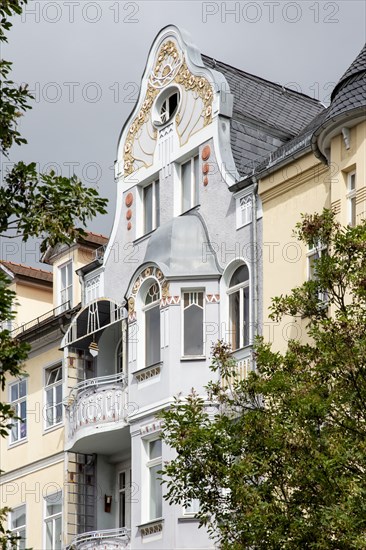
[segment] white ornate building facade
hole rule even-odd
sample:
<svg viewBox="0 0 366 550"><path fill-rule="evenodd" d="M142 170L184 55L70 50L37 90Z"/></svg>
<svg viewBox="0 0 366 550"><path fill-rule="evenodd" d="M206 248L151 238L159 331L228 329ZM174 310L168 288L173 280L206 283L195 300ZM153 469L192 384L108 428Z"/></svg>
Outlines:
<svg viewBox="0 0 366 550"><path fill-rule="evenodd" d="M54 285L61 285L66 296L71 286L81 284L81 302L63 324L62 353L62 384L64 408L62 440L62 469L62 532L45 540L43 548L103 549L207 549L215 547L195 518L197 502L186 508L167 504L157 473L174 452L161 442L159 412L170 405L177 394L188 394L193 387L204 396L204 385L214 376L209 368L211 347L220 337L230 343L242 377L254 366L251 352L254 336L263 329L263 295L271 295L273 258L263 254L264 245L276 240L276 211L270 202L278 196L266 186L273 170L276 184L289 193L294 187L291 177L276 174L277 162L293 162L291 144L300 155L310 155L316 165L321 164L312 151L311 136L324 120L325 108L315 100L202 55L180 29L170 25L160 31L151 48L142 78L139 98L119 137L115 167L116 203L114 225L107 245L97 249L92 260L73 263L72 277L64 267L68 249L49 250L43 260L54 264ZM292 228L297 221L288 208L277 225ZM25 529L27 545L37 548L30 526ZM313 189L322 187L321 180L312 178ZM304 275L298 265L292 267L302 280ZM11 506L23 506L14 495ZM308 140L302 149L302 135ZM283 278L276 272L276 283ZM267 226L263 211L271 222Z"/></svg>

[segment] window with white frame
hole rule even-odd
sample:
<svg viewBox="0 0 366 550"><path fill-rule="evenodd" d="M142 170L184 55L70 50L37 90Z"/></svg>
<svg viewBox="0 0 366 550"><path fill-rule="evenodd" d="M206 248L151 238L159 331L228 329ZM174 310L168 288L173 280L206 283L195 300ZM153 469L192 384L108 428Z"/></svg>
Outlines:
<svg viewBox="0 0 366 550"><path fill-rule="evenodd" d="M317 263L322 256L326 253L326 246L319 242L314 246L309 249L307 255L307 260L308 268L307 266L308 274L308 280L317 281ZM328 299L327 293L320 288L317 293L317 297L318 301L322 303L326 303Z"/></svg>
<svg viewBox="0 0 366 550"><path fill-rule="evenodd" d="M143 192L144 228L144 234L146 234L157 228L160 224L160 208L159 185L159 180L157 180L150 183L150 184L143 188Z"/></svg>
<svg viewBox="0 0 366 550"><path fill-rule="evenodd" d="M182 213L190 209L199 204L199 157L195 156L190 159L186 162L181 165L181 183L182 209Z"/></svg>
<svg viewBox="0 0 366 550"><path fill-rule="evenodd" d="M250 300L249 271L247 266L243 264L237 268L231 277L228 290L229 304L229 333L231 346L233 350L239 349L249 344L250 333L249 329L250 317Z"/></svg>
<svg viewBox="0 0 366 550"><path fill-rule="evenodd" d="M192 499L187 505L183 507L183 515L188 517L192 517L196 516L199 512L200 508L200 503L198 499Z"/></svg>
<svg viewBox="0 0 366 550"><path fill-rule="evenodd" d="M98 275L84 282L85 288L85 304L87 304L96 299L99 297L100 279L100 275Z"/></svg>
<svg viewBox="0 0 366 550"><path fill-rule="evenodd" d="M348 211L347 215L348 219L348 225L354 227L356 224L356 172L354 171L347 174L347 207Z"/></svg>
<svg viewBox="0 0 366 550"><path fill-rule="evenodd" d="M27 435L27 423L26 418L27 416L26 405L27 383L25 379L24 379L10 385L10 402L14 411L15 415L19 419L12 419L12 426L10 434L10 442L15 443L25 439Z"/></svg>
<svg viewBox="0 0 366 550"><path fill-rule="evenodd" d="M59 267L59 305L63 306L62 309L65 310L69 309L71 307L73 298L73 268L72 261L70 261L65 264Z"/></svg>
<svg viewBox="0 0 366 550"><path fill-rule="evenodd" d="M253 207L252 194L242 194L236 197L236 228L238 229L252 222L252 215Z"/></svg>
<svg viewBox="0 0 366 550"><path fill-rule="evenodd" d="M26 542L26 508L25 504L11 510L9 515L9 519L10 529L11 534L21 538L17 542L16 550L24 550Z"/></svg>
<svg viewBox="0 0 366 550"><path fill-rule="evenodd" d="M127 493L127 485L126 481L127 475L127 471L122 471L124 472L119 472L118 500L119 508L119 527L126 527L126 515Z"/></svg>
<svg viewBox="0 0 366 550"><path fill-rule="evenodd" d="M160 338L160 287L158 282L154 282L150 286L146 294L144 308L143 308L145 320L145 367L150 366L160 362L160 349L161 345Z"/></svg>
<svg viewBox="0 0 366 550"><path fill-rule="evenodd" d="M45 539L45 550L61 550L62 546L62 492L60 491L54 494L44 497L44 517Z"/></svg>
<svg viewBox="0 0 366 550"><path fill-rule="evenodd" d="M179 102L179 90L173 89L170 94L165 97L162 101L159 107L159 119L160 124L164 124L168 122L174 115L177 110Z"/></svg>
<svg viewBox="0 0 366 550"><path fill-rule="evenodd" d="M62 365L47 368L45 371L45 427L49 428L62 422Z"/></svg>
<svg viewBox="0 0 366 550"><path fill-rule="evenodd" d="M148 488L149 506L148 519L153 520L162 517L162 489L159 471L162 470L162 439L156 439L146 442L148 459L147 463L148 473Z"/></svg>
<svg viewBox="0 0 366 550"><path fill-rule="evenodd" d="M204 322L204 292L193 290L183 292L183 298L182 302L183 306L183 356L204 356L204 336L203 332Z"/></svg>

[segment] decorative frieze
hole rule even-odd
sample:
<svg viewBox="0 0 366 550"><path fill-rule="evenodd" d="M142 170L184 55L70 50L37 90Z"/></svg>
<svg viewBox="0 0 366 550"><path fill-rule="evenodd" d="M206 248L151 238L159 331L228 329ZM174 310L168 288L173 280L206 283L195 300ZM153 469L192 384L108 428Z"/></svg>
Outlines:
<svg viewBox="0 0 366 550"><path fill-rule="evenodd" d="M214 303L216 304L220 302L220 295L218 294L206 294L206 302L209 303Z"/></svg>
<svg viewBox="0 0 366 550"><path fill-rule="evenodd" d="M140 427L140 434L143 436L156 432L161 430L162 426L162 422L161 420L157 420L155 421Z"/></svg>
<svg viewBox="0 0 366 550"><path fill-rule="evenodd" d="M143 369L142 371L135 373L135 377L138 382L142 382L159 375L161 370L161 366L160 365L156 365Z"/></svg>

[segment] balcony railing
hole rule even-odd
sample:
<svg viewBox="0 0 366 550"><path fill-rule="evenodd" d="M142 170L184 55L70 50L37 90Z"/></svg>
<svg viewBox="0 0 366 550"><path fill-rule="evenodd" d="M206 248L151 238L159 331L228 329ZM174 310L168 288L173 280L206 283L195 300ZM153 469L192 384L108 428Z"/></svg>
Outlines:
<svg viewBox="0 0 366 550"><path fill-rule="evenodd" d="M71 308L71 304L69 300L64 303L34 319L30 321L12 329L11 333L12 337L17 337L30 329L39 328L44 325L48 323L51 319L56 317L63 313ZM14 320L12 324L14 328Z"/></svg>
<svg viewBox="0 0 366 550"><path fill-rule="evenodd" d="M87 532L76 536L68 548L68 550L97 550L101 549L106 550L117 550L129 548L130 540L130 530L125 528L119 528L108 530Z"/></svg>
<svg viewBox="0 0 366 550"><path fill-rule="evenodd" d="M67 421L67 441L70 446L81 437L95 434L95 427L102 428L103 431L116 428L126 421L128 411L127 402L127 379L126 375L122 373L94 378L83 381L76 385L71 391L68 397L65 401Z"/></svg>

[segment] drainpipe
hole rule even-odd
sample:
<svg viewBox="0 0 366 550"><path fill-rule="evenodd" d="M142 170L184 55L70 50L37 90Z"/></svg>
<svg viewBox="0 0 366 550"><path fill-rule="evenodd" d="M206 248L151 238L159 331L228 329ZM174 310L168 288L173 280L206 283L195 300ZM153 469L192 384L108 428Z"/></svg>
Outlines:
<svg viewBox="0 0 366 550"><path fill-rule="evenodd" d="M253 189L252 203L253 205L252 230L253 254L253 317L254 323L253 338L258 335L258 267L258 241L257 202L258 184L257 179L253 175L252 180L254 184Z"/></svg>

